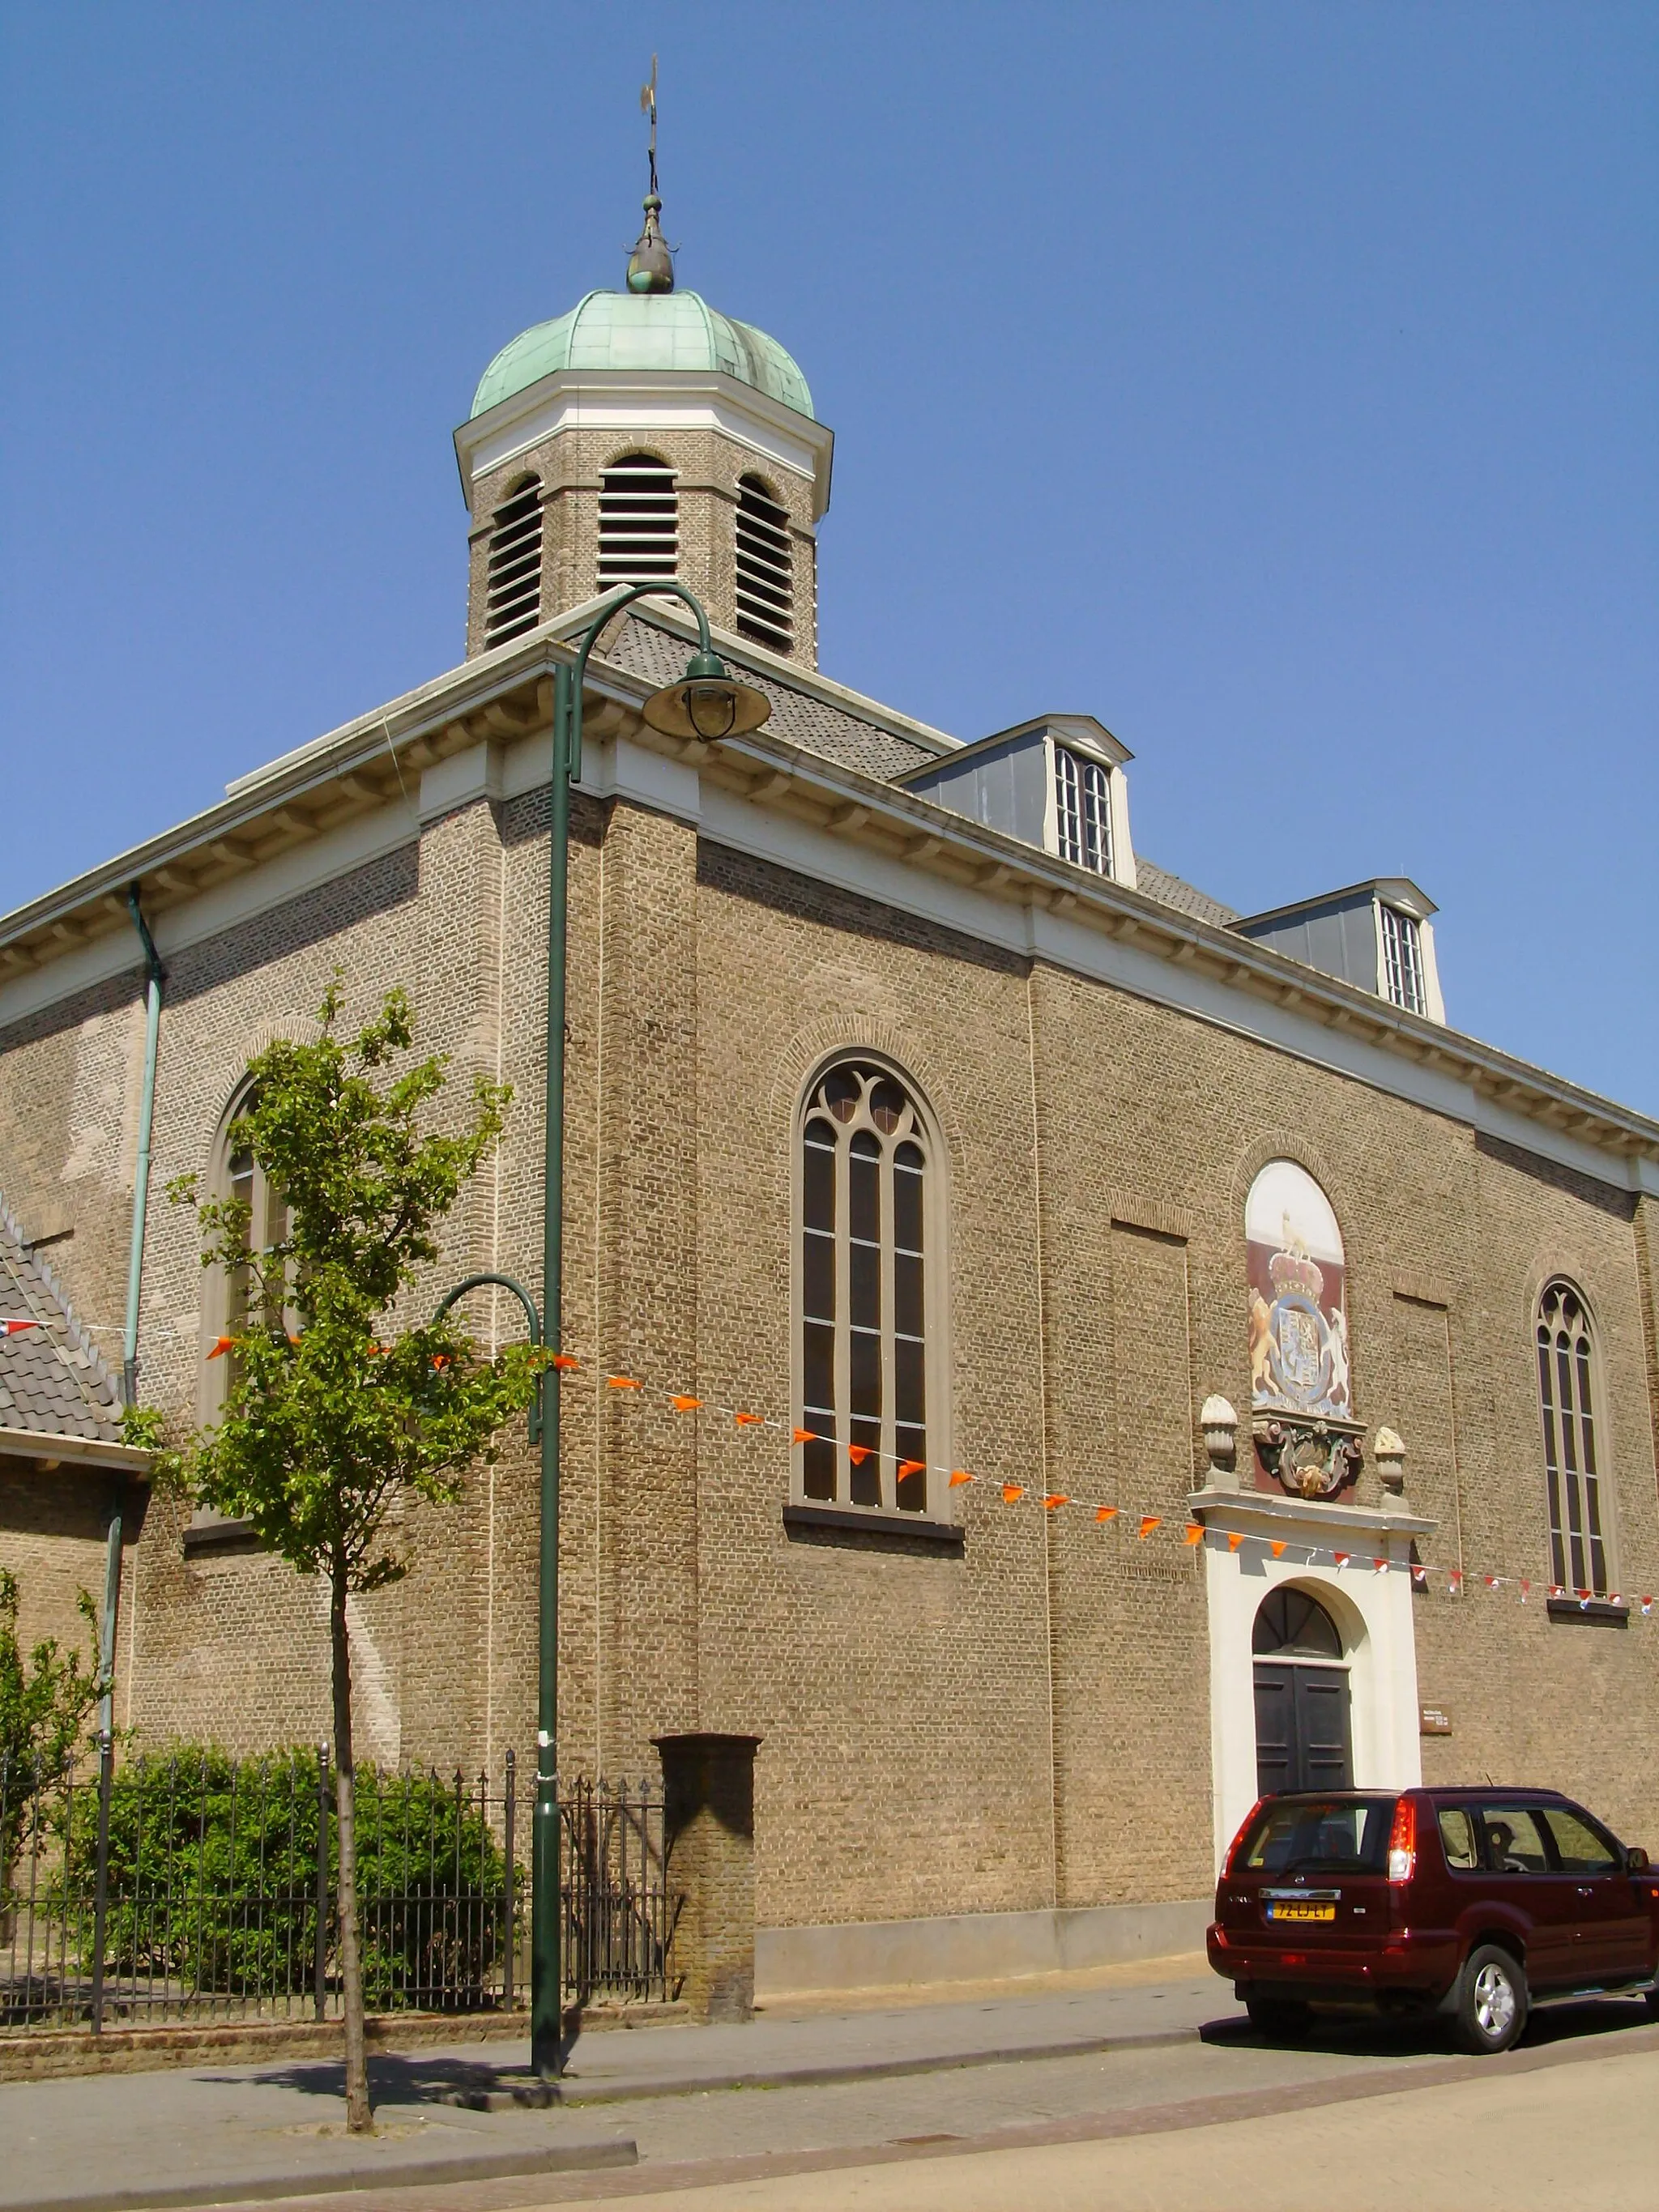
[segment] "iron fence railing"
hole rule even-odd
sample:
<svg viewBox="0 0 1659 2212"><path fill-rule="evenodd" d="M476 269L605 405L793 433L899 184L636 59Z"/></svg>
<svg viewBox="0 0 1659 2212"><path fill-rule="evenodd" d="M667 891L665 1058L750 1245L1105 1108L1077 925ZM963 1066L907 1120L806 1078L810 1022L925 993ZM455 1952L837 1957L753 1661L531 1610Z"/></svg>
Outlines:
<svg viewBox="0 0 1659 2212"><path fill-rule="evenodd" d="M326 2020L343 2007L333 1895L337 1843L334 1778L326 1746L247 1760L200 1746L168 1755L103 1753L94 1765L46 1774L0 1768L0 2032L190 2019ZM513 2012L528 2001L528 1824L510 1751L500 1778L357 1770L356 1815L365 2001L370 2011ZM567 1997L665 1998L672 1915L665 1874L660 1785L575 1779L561 1788L562 1954Z"/></svg>

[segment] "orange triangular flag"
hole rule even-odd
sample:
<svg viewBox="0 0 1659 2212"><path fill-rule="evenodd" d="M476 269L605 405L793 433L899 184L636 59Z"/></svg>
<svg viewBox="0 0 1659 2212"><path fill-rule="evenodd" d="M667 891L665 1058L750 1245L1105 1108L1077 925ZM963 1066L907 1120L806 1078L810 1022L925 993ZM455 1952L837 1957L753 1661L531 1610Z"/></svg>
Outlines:
<svg viewBox="0 0 1659 2212"><path fill-rule="evenodd" d="M1158 1526L1161 1524L1162 1516L1147 1515L1141 1516L1139 1528L1139 1537L1143 1540Z"/></svg>
<svg viewBox="0 0 1659 2212"><path fill-rule="evenodd" d="M1204 1525L1194 1522L1188 1524L1184 1533L1183 1541L1188 1547L1195 1546L1202 1541L1205 1533Z"/></svg>
<svg viewBox="0 0 1659 2212"><path fill-rule="evenodd" d="M927 1462L915 1459L909 1459L900 1462L896 1470L897 1478L902 1479L916 1472L925 1471Z"/></svg>
<svg viewBox="0 0 1659 2212"><path fill-rule="evenodd" d="M956 1487L972 1483L975 1478L966 1470L957 1469L950 1474L948 1487Z"/></svg>
<svg viewBox="0 0 1659 2212"><path fill-rule="evenodd" d="M1024 1486L1006 1482L1002 1486L1002 1497L1005 1504L1012 1504L1020 1499L1024 1494Z"/></svg>
<svg viewBox="0 0 1659 2212"><path fill-rule="evenodd" d="M1108 1505L1101 1505L1097 1510L1095 1517L1097 1522L1105 1522L1116 1516L1119 1509Z"/></svg>
<svg viewBox="0 0 1659 2212"><path fill-rule="evenodd" d="M1286 1548L1286 1541L1280 1540L1272 1540L1270 1545L1272 1554L1276 1559L1281 1558Z"/></svg>
<svg viewBox="0 0 1659 2212"><path fill-rule="evenodd" d="M1052 1512L1070 1501L1068 1494L1055 1493L1045 1496L1042 1502L1046 1510Z"/></svg>
<svg viewBox="0 0 1659 2212"><path fill-rule="evenodd" d="M210 1360L222 1356L233 1348L234 1340L229 1335L219 1336L206 1356Z"/></svg>
<svg viewBox="0 0 1659 2212"><path fill-rule="evenodd" d="M1237 1553L1244 1540L1243 1532L1231 1532L1228 1537L1228 1546L1230 1552Z"/></svg>
<svg viewBox="0 0 1659 2212"><path fill-rule="evenodd" d="M793 1431L793 1441L797 1443L804 1443L814 1441L832 1441L832 1439L822 1438L817 1433L797 1426Z"/></svg>
<svg viewBox="0 0 1659 2212"><path fill-rule="evenodd" d="M734 1424L740 1427L764 1424L764 1417L744 1412L738 1412L734 1414Z"/></svg>
<svg viewBox="0 0 1659 2212"><path fill-rule="evenodd" d="M579 1360L572 1355L559 1353L554 1355L549 1364L556 1370L564 1371L575 1370L580 1365Z"/></svg>
<svg viewBox="0 0 1659 2212"><path fill-rule="evenodd" d="M847 1446L848 1459L854 1466L860 1466L872 1455L873 1448L865 1445L850 1443Z"/></svg>
<svg viewBox="0 0 1659 2212"><path fill-rule="evenodd" d="M676 1410L691 1410L700 1408L703 1402L701 1399L687 1395L675 1395L670 1401Z"/></svg>
<svg viewBox="0 0 1659 2212"><path fill-rule="evenodd" d="M615 1389L641 1389L643 1386L639 1381L623 1376L611 1375L607 1379L609 1388Z"/></svg>

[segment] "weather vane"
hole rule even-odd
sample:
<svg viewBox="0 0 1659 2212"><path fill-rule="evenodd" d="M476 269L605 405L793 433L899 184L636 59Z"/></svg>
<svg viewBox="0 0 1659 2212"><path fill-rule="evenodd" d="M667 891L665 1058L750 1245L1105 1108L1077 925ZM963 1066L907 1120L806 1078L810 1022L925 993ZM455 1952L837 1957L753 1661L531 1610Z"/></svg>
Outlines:
<svg viewBox="0 0 1659 2212"><path fill-rule="evenodd" d="M657 173L657 56L653 53L650 79L641 89L640 109L649 119L648 150L649 188L644 204L646 224L631 252L627 272L628 290L637 295L668 294L673 290L674 278L671 250L662 237L658 220L661 206Z"/></svg>

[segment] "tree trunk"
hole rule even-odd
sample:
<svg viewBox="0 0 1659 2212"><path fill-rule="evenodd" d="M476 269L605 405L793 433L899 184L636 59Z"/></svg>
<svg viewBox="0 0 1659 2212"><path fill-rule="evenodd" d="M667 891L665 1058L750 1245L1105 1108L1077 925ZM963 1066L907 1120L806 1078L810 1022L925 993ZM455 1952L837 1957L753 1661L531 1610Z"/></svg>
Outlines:
<svg viewBox="0 0 1659 2212"><path fill-rule="evenodd" d="M356 1863L355 1777L347 1606L348 1590L345 1567L339 1564L332 1573L331 1601L331 1663L337 1790L337 1904L343 1995L345 2076L348 2128L350 2132L374 2132L367 2069L361 1942Z"/></svg>

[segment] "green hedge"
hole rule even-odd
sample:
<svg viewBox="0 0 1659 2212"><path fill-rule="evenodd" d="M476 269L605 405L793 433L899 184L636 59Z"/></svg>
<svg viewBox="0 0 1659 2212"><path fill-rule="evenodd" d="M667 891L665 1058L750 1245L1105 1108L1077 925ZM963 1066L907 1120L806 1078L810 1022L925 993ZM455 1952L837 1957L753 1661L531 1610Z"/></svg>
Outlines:
<svg viewBox="0 0 1659 2212"><path fill-rule="evenodd" d="M107 1970L179 1989L238 1996L277 1996L313 1987L316 1966L319 1796L317 1753L305 1748L243 1761L211 1745L189 1745L166 1754L143 1753L120 1762L111 1797L106 1954ZM473 2009L486 2002L505 1936L506 1863L473 1791L433 1774L386 1774L360 1767L357 1778L357 1853L366 2002L374 2008ZM81 1789L70 1814L66 1870L71 1916L89 1948L96 1863L97 1792ZM325 1976L337 1977L337 1935L332 1907L338 1844L329 1775Z"/></svg>

